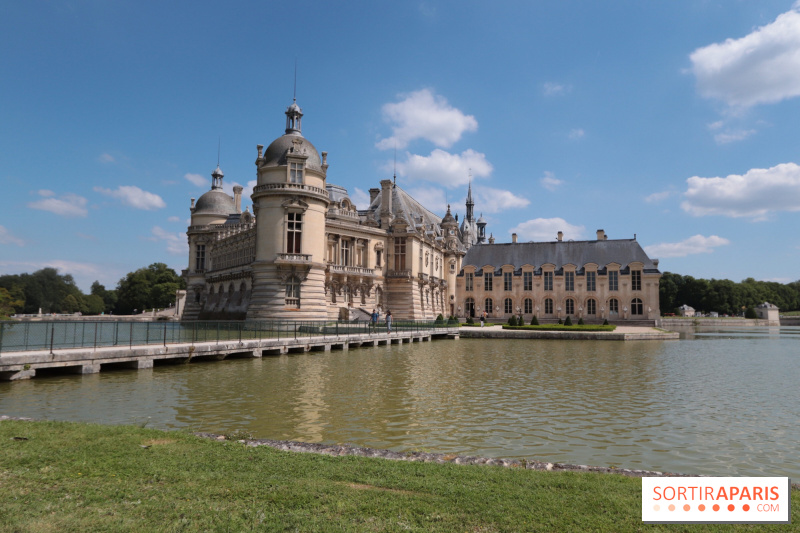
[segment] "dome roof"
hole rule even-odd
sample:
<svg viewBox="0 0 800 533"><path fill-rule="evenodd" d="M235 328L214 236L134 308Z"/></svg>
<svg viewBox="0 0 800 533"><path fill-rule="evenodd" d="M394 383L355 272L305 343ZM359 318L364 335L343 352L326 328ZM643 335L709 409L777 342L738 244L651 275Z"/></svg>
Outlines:
<svg viewBox="0 0 800 533"><path fill-rule="evenodd" d="M287 164L286 157L287 152L295 148L295 141L300 139L301 143L298 146L299 154L308 156L306 160L306 168L322 172L320 156L312 143L297 133L286 134L274 140L269 146L264 154L264 162L261 166L279 166Z"/></svg>
<svg viewBox="0 0 800 533"><path fill-rule="evenodd" d="M485 219L482 217L482 213L481 216L477 219L476 223L479 224L485 224L487 223Z"/></svg>
<svg viewBox="0 0 800 533"><path fill-rule="evenodd" d="M223 191L218 189L214 189L203 194L196 202L192 215L215 215L227 217L229 214L236 213L234 199Z"/></svg>
<svg viewBox="0 0 800 533"><path fill-rule="evenodd" d="M349 197L347 189L341 186L329 183L326 183L326 190L328 191L331 202L340 202L346 198L352 202Z"/></svg>
<svg viewBox="0 0 800 533"><path fill-rule="evenodd" d="M446 213L441 223L442 226L449 225L451 225L457 227L457 223L453 216L452 215L450 210L450 206L448 204L448 208Z"/></svg>

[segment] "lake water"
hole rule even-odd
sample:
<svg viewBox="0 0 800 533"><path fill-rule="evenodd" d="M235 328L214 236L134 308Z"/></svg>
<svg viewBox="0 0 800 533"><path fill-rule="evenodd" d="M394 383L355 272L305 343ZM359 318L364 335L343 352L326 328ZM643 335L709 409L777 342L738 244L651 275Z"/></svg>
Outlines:
<svg viewBox="0 0 800 533"><path fill-rule="evenodd" d="M689 330L680 341L459 340L384 346L340 352L302 354L161 367L145 371L109 371L91 375L56 376L20 382L0 383L0 414L47 419L132 424L215 432L246 430L258 437L312 442L345 443L404 451L414 450L719 475L778 475L800 478L800 403L797 398L800 369L800 327Z"/></svg>

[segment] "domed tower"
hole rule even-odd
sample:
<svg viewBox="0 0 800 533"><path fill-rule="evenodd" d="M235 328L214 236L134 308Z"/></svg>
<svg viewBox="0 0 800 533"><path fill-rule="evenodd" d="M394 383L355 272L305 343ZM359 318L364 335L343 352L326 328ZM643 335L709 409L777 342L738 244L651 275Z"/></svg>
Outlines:
<svg viewBox="0 0 800 533"><path fill-rule="evenodd" d="M274 140L263 152L263 145L258 145L257 170L257 183L252 195L257 230L256 255L253 265L253 292L247 314L247 319L283 318L288 319L325 319L327 315L324 287L325 218L330 200L326 188L327 154L322 151L322 158L314 146L301 133L302 110L295 101L287 109L285 134Z"/></svg>
<svg viewBox="0 0 800 533"><path fill-rule="evenodd" d="M476 223L477 227L477 244L481 244L485 243L486 239L485 231L487 223L487 221L483 218L481 214Z"/></svg>

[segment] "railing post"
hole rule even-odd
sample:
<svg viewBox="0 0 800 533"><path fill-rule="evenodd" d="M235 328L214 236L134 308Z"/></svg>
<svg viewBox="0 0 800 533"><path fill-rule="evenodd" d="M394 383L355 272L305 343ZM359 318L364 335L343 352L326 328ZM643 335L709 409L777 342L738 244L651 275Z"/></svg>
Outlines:
<svg viewBox="0 0 800 533"><path fill-rule="evenodd" d="M51 327L50 332L51 332L50 341L50 355L53 355L53 348L54 332L55 328L53 327Z"/></svg>
<svg viewBox="0 0 800 533"><path fill-rule="evenodd" d="M97 344L97 334L98 324L99 323L95 322L94 341L94 349L96 352Z"/></svg>
<svg viewBox="0 0 800 533"><path fill-rule="evenodd" d="M130 323L129 340L129 347L132 347L133 328L133 322Z"/></svg>
<svg viewBox="0 0 800 533"><path fill-rule="evenodd" d="M4 332L5 326L4 324L0 323L0 353L2 353L3 336Z"/></svg>
<svg viewBox="0 0 800 533"><path fill-rule="evenodd" d="M117 346L118 344L119 324L120 323L115 321L115 329L114 344L112 345Z"/></svg>
<svg viewBox="0 0 800 533"><path fill-rule="evenodd" d="M167 323L165 320L164 327L164 334L163 343L165 347L167 343L167 338L166 340L167 334Z"/></svg>
<svg viewBox="0 0 800 533"><path fill-rule="evenodd" d="M220 332L220 323L221 322L217 321L217 330L216 343L219 344Z"/></svg>

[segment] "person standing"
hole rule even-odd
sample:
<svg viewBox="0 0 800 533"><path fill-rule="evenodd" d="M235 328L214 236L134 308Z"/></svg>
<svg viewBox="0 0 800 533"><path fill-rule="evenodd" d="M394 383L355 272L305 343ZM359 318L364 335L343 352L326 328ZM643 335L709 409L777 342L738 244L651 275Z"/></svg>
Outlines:
<svg viewBox="0 0 800 533"><path fill-rule="evenodd" d="M371 328L373 332L375 331L379 316L377 311L375 310L377 309L373 309L371 316Z"/></svg>
<svg viewBox="0 0 800 533"><path fill-rule="evenodd" d="M392 323L392 315L390 310L387 310L386 316L386 320L387 328L388 333L391 333Z"/></svg>
<svg viewBox="0 0 800 533"><path fill-rule="evenodd" d="M480 323L481 327L484 327L485 317L485 312L482 312L480 318Z"/></svg>

